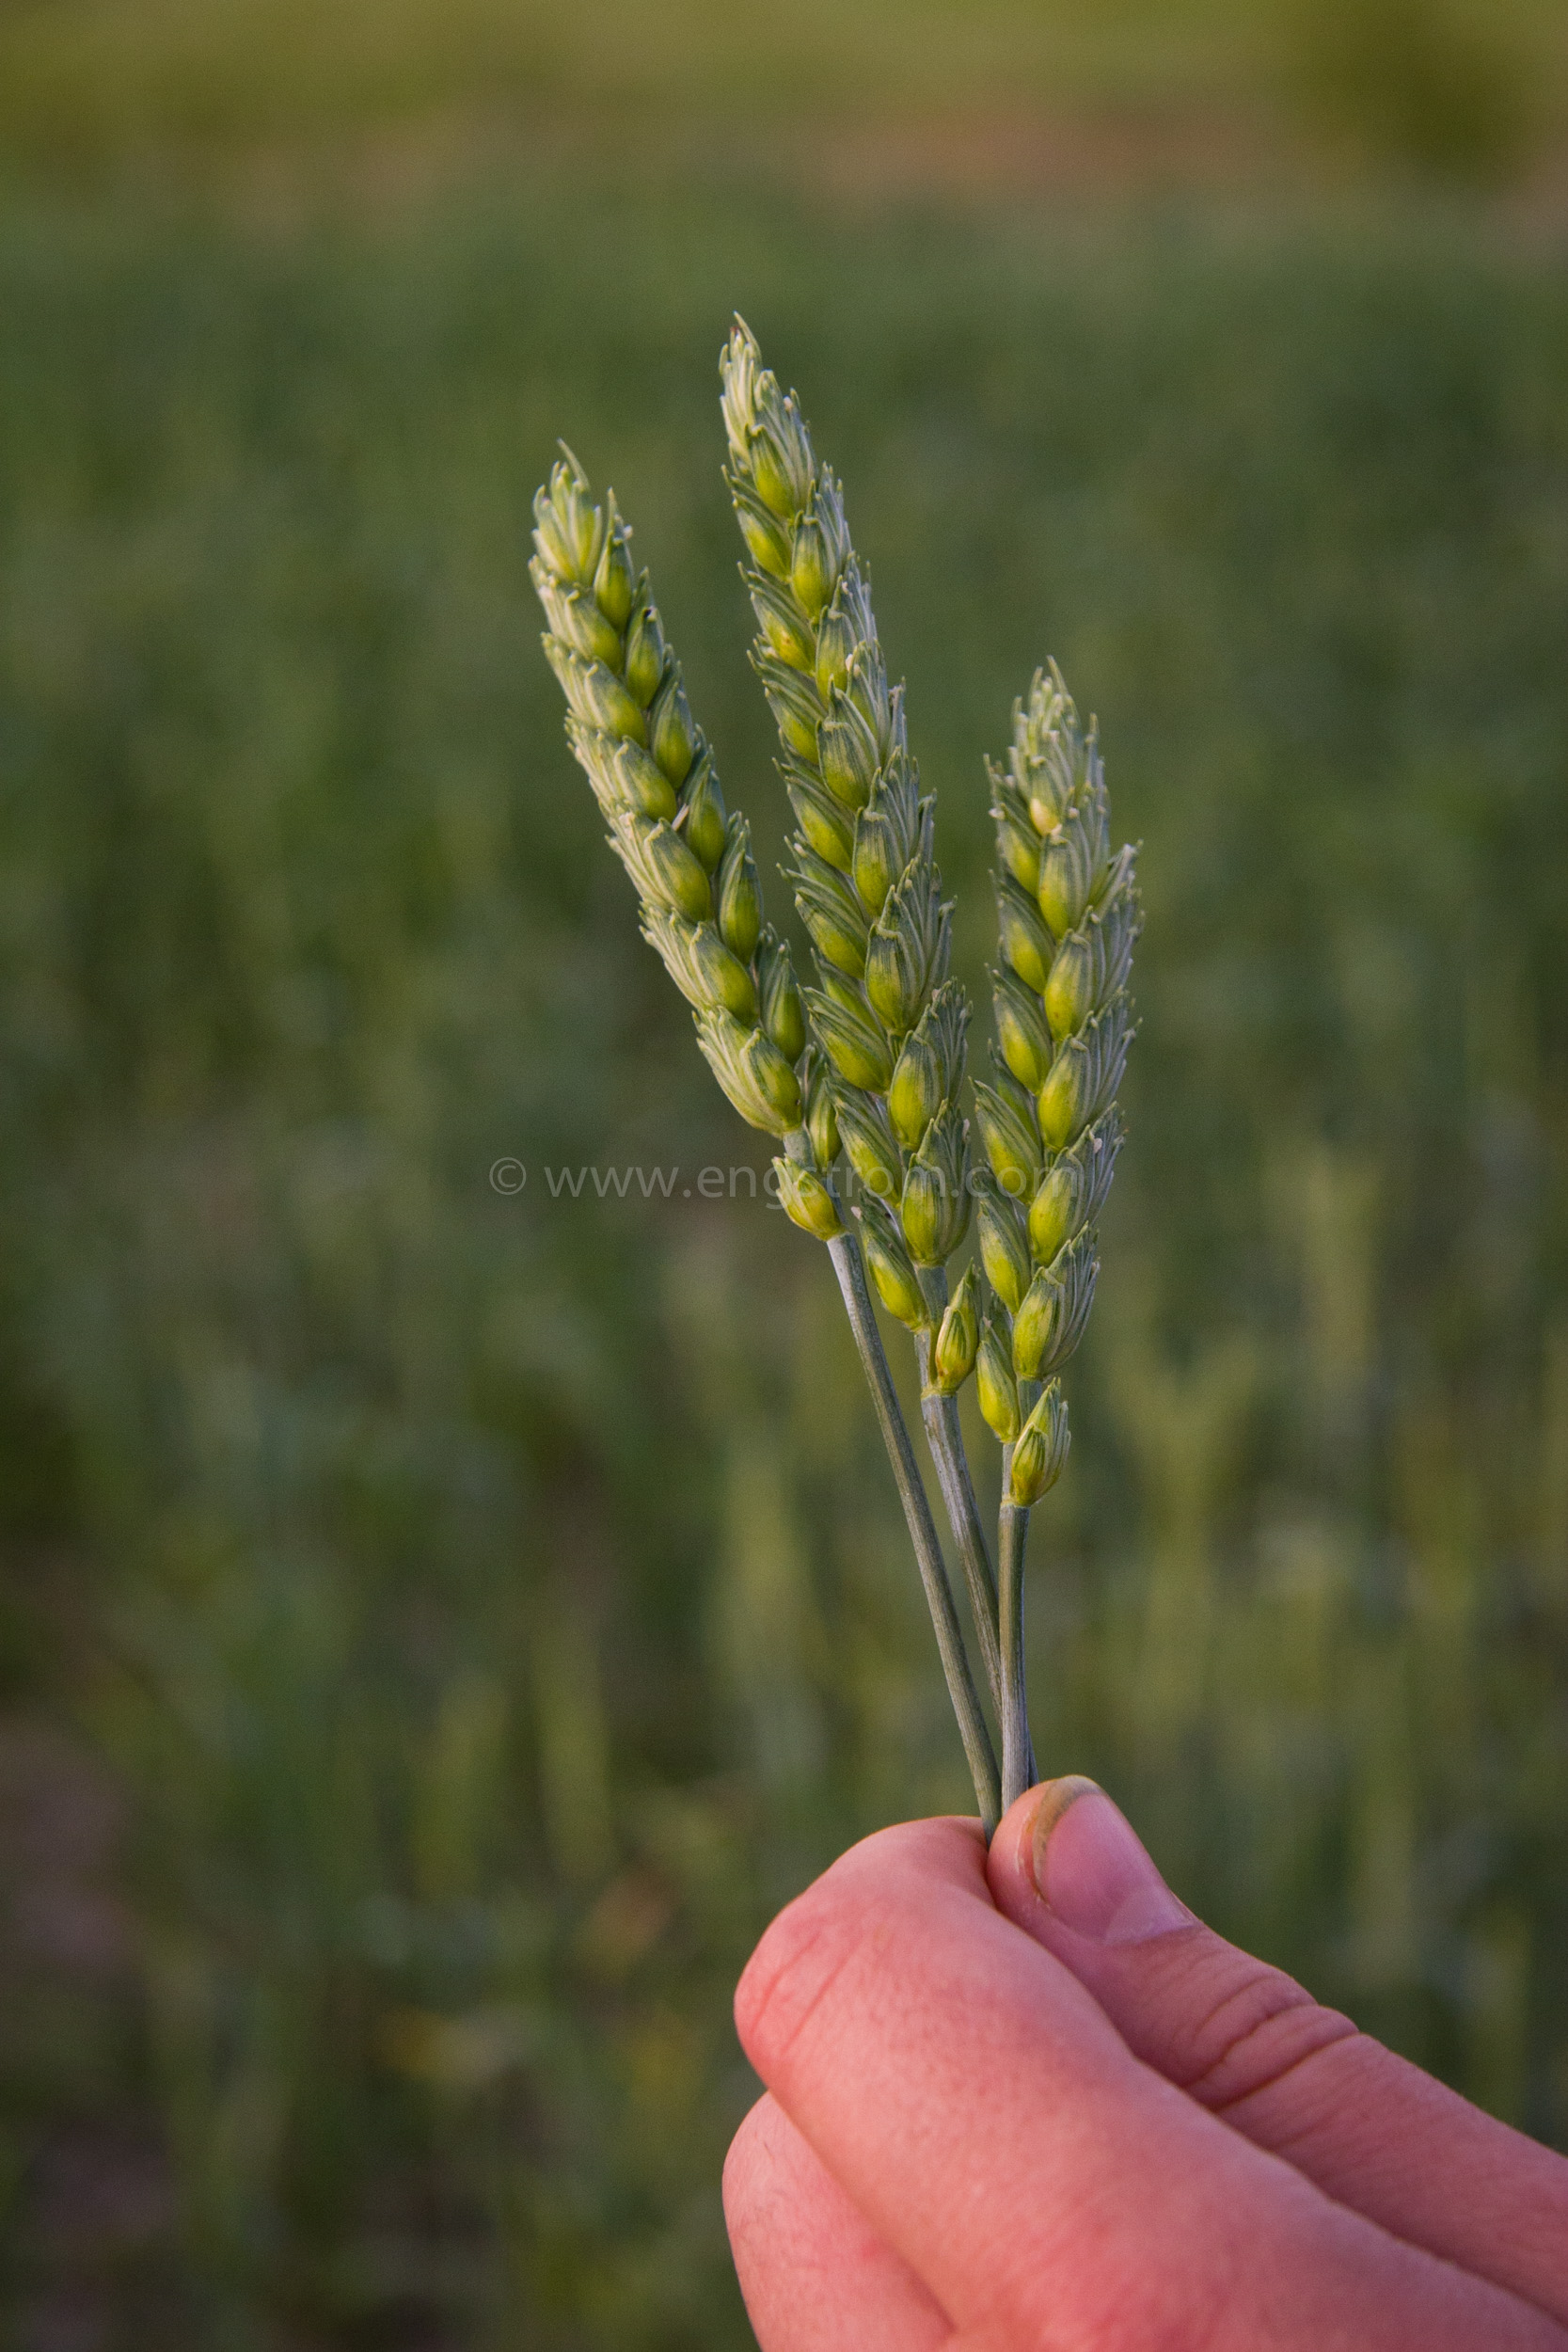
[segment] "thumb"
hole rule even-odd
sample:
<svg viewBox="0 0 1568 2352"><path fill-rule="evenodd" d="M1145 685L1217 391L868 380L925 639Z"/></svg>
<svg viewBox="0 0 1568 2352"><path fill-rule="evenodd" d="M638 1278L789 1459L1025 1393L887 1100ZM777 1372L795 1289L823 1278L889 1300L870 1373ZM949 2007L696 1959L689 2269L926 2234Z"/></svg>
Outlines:
<svg viewBox="0 0 1568 2352"><path fill-rule="evenodd" d="M1030 1790L1009 1809L990 1847L987 1874L996 1905L1073 1973L1103 2010L1133 2055L1258 2145L1284 2158L1333 2198L1394 2233L1568 2320L1568 2162L1495 2121L1322 2007L1288 1976L1240 1950L1199 1923L1167 1888L1125 1818L1093 1781L1072 1776Z"/></svg>

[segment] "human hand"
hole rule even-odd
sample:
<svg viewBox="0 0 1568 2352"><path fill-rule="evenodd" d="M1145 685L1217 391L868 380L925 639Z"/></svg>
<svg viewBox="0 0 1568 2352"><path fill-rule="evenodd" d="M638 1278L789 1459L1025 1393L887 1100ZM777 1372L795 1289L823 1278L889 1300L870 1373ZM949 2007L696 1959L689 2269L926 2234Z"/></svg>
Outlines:
<svg viewBox="0 0 1568 2352"><path fill-rule="evenodd" d="M1568 2162L1481 2113L1196 1921L1171 1894L1118 1811L1090 1782L1058 1780L1020 1799L987 1852L976 1823L954 1819L911 1822L856 1846L770 1926L740 1981L736 2015L745 2049L768 2089L737 2133L725 2170L725 2212L744 2295L763 2352L1568 2352Z"/></svg>

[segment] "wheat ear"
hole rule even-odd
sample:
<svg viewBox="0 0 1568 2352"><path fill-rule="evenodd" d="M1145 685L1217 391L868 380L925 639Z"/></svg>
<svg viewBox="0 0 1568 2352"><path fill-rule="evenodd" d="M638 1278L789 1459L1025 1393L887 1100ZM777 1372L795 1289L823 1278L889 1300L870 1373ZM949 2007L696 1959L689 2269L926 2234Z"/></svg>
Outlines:
<svg viewBox="0 0 1568 2352"><path fill-rule="evenodd" d="M597 507L581 467L568 450L535 497L531 576L548 624L543 645L568 701L567 738L592 786L614 849L637 889L643 932L693 1008L699 1043L724 1092L748 1123L783 1140L785 1154L774 1163L790 1216L828 1244L900 1493L988 1836L997 1820L999 1782L993 1751L971 1677L941 1549L872 1312L859 1248L842 1219L830 1171L838 1148L824 1065L808 1052L805 1020L786 946L767 924L745 818L727 813L710 749L689 712L679 665L666 642L645 574L638 575L612 493Z"/></svg>
<svg viewBox="0 0 1568 2352"><path fill-rule="evenodd" d="M798 824L792 846L797 904L815 947L818 987L805 991L809 1025L827 1059L837 1137L865 1194L858 1215L865 1256L883 1305L913 1333L921 1370L923 1420L965 1579L987 1679L999 1709L1003 1686L995 1581L959 1432L956 1396L974 1367L979 1343L978 1282L972 1270L949 1297L945 1266L968 1232L972 1201L967 1126L958 1105L970 1010L965 991L948 977L952 919L933 854L933 800L922 797L906 735L903 685L889 685L864 570L853 548L838 480L817 456L796 394L783 391L745 323L737 320L721 360L729 485L750 561L742 569L759 627L752 658L779 729L782 773Z"/></svg>
<svg viewBox="0 0 1568 2352"><path fill-rule="evenodd" d="M1099 1272L1096 1221L1108 1193L1124 1132L1115 1100L1133 1031L1127 980L1142 920L1131 845L1111 853L1108 799L1095 724L1085 730L1055 666L1034 676L1026 701L1015 705L1012 741L1005 769L988 762L998 851L999 960L994 972L995 1085L974 1084L975 1114L990 1176L976 1211L980 1253L992 1303L980 1343L976 1380L983 1414L1003 1445L1003 1494L998 1540L998 1613L1004 1689L1001 1711L1004 1810L1035 1778L1023 1677L1023 1565L1030 1510L1060 1477L1070 1438L1058 1374L1083 1338Z"/></svg>

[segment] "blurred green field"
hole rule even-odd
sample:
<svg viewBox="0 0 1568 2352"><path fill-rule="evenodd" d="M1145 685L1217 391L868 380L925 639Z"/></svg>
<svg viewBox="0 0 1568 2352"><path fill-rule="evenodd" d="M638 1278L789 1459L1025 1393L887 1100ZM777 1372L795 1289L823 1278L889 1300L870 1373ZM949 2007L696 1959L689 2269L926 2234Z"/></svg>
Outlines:
<svg viewBox="0 0 1568 2352"><path fill-rule="evenodd" d="M98 171L134 159L156 177L261 148L325 155L397 136L570 146L591 178L608 121L641 170L753 156L760 136L773 144L775 168L812 171L821 133L873 150L891 125L916 126L928 168L960 119L968 170L1050 167L1070 178L1084 168L1072 125L1114 126L1118 158L1212 176L1216 155L1270 171L1314 154L1506 182L1568 145L1568 23L1556 0L800 0L776 19L711 0L668 0L655 14L623 0L567 10L524 0L4 0L0 8L0 170ZM1185 124L1193 135L1167 155L1171 129Z"/></svg>
<svg viewBox="0 0 1568 2352"><path fill-rule="evenodd" d="M545 1168L762 1164L708 1078L566 754L526 572L528 501L562 432L631 516L731 798L753 816L770 878L784 833L722 483L715 360L733 307L745 310L842 473L960 906L958 963L979 991L990 930L983 755L1047 652L1101 719L1120 825L1146 844L1139 1036L1097 1319L1075 1375L1072 1468L1035 1524L1031 1670L1043 1765L1103 1778L1189 1900L1492 2108L1568 2147L1568 294L1559 237L1431 183L1280 196L832 203L781 194L766 155L523 147L385 204L214 199L180 144L238 126L255 141L389 115L377 56L461 54L479 15L378 12L379 50L245 0L183 126L164 97L214 20L191 7L11 3L0 58L54 59L55 114L0 82L0 2331L22 2351L681 2351L749 2343L723 2247L717 2169L751 2090L727 2018L733 1977L768 1914L851 1837L896 1815L964 1804L965 1777L890 1485L821 1253L757 1202L550 1197ZM891 50L879 10L846 14L851 88L992 102L1011 68L1034 90L1072 24L1083 93L1139 71L1181 103L1227 47L1227 11L1055 13L999 1ZM650 90L768 92L767 63L693 7L670 14ZM540 86L564 120L591 97L580 23ZM544 17L494 11L495 40L530 58ZM531 1170L510 1199L487 1181L502 1154Z"/></svg>

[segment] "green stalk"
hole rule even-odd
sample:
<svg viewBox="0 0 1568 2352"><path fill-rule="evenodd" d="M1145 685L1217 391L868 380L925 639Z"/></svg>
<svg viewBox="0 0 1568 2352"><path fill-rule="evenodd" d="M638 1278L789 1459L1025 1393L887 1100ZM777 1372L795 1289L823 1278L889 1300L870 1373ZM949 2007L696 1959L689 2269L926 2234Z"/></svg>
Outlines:
<svg viewBox="0 0 1568 2352"><path fill-rule="evenodd" d="M846 1232L827 1245L873 1396L924 1584L950 1696L974 1780L984 1833L989 1841L1000 1819L999 1784L994 1753L972 1678L948 1576L872 1310L859 1247L853 1236Z"/></svg>
<svg viewBox="0 0 1568 2352"><path fill-rule="evenodd" d="M1000 1818L1000 1785L994 1752L974 1684L945 1564L870 1300L860 1248L853 1235L846 1231L827 1243L897 1486L935 1632L944 1676L971 1772L985 1835L989 1841ZM810 1147L803 1129L784 1138L789 1159L800 1163Z"/></svg>
<svg viewBox="0 0 1568 2352"><path fill-rule="evenodd" d="M935 1335L949 1297L944 1268L920 1269L920 1285L933 1317L928 1328L915 1335L923 1374L922 1416L950 1528L962 1564L969 1600L992 1703L1001 1723L1004 1687L997 1613L997 1589L962 1439L957 1397L941 1393L933 1384L931 1358Z"/></svg>
<svg viewBox="0 0 1568 2352"><path fill-rule="evenodd" d="M1023 1640L1023 1581L1029 1510L1004 1499L999 1518L999 1630L1003 1696L999 1710L1003 1747L1002 1808L1006 1811L1037 1778L1028 1724ZM1011 1466L1009 1446L1004 1455L1004 1497Z"/></svg>

